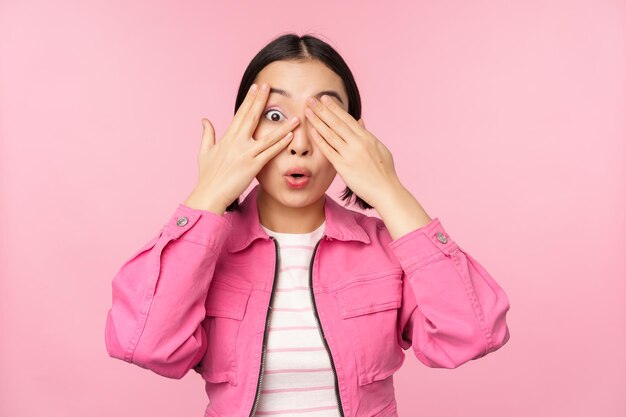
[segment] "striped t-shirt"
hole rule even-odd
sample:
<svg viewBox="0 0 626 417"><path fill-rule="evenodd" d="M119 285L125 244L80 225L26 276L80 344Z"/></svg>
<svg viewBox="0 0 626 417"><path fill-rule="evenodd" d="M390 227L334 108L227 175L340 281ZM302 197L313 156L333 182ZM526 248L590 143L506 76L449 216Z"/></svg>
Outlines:
<svg viewBox="0 0 626 417"><path fill-rule="evenodd" d="M328 354L323 342L313 311L309 278L309 269L314 247L324 234L325 220L317 229L309 233L296 234L275 232L261 225L267 234L276 238L280 253L280 263L270 311L265 364L261 390L256 416L303 417L334 417L339 415L333 372Z"/></svg>

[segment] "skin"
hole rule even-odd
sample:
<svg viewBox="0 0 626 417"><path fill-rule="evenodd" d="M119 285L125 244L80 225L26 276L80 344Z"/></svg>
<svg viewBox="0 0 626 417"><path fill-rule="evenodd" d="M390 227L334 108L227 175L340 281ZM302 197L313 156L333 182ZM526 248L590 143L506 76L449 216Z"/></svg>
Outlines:
<svg viewBox="0 0 626 417"><path fill-rule="evenodd" d="M215 142L214 130L208 120L203 119L203 137L199 157L200 181L185 203L190 207L204 209L222 216L228 204L242 192L243 184L249 185L248 172L253 172L261 185L257 199L260 223L271 230L283 233L308 233L319 227L324 220L324 195L337 173L353 192L377 210L394 240L429 223L433 220L397 176L390 151L377 137L365 128L363 119L355 120L347 111L348 105L346 93L340 77L318 61L299 62L279 61L269 65L260 72L225 135L219 143ZM306 167L313 173L309 184L301 189L289 189L283 174L292 167ZM276 94L278 88L286 94ZM235 192L229 187L238 187Z"/></svg>
<svg viewBox="0 0 626 417"><path fill-rule="evenodd" d="M256 176L260 186L257 200L260 223L271 230L283 233L306 233L314 230L324 222L324 195L335 178L337 171L318 146L314 139L314 128L305 115L308 98L324 91L335 91L344 103L336 102L347 112L348 106L348 98L341 78L319 61L314 61L299 63L291 61L275 61L264 68L255 79L256 84L268 83L271 88L284 90L292 97L286 97L276 92L271 93L252 138L260 138L296 115L301 121L292 131L294 136L288 145L262 168ZM307 167L312 173L308 185L300 189L293 189L288 186L283 174L292 167Z"/></svg>
<svg viewBox="0 0 626 417"><path fill-rule="evenodd" d="M290 143L261 169L256 177L261 185L257 199L261 224L273 231L285 233L308 233L319 227L324 220L324 194L338 173L349 188L378 211L392 238L396 239L431 222L431 218L416 199L398 178L390 151L378 138L366 129L362 119L356 120L347 112L348 100L341 78L319 61L300 62L276 61L264 68L256 77L255 83L285 90L290 94L289 98L272 92L252 138L260 137L277 127L276 123L285 123L292 117L297 116L302 122L293 128L294 136ZM289 189L282 174L293 166L305 166L313 172L307 187L299 189ZM278 121L272 121L270 109L277 107L281 114ZM320 94L329 90L335 93Z"/></svg>

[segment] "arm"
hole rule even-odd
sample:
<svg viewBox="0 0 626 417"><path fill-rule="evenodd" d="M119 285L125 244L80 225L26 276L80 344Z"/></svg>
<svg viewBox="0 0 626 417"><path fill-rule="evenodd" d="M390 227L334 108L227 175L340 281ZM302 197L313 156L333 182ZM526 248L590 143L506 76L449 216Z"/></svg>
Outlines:
<svg viewBox="0 0 626 417"><path fill-rule="evenodd" d="M432 219L408 190L397 181L382 194L376 208L389 231L391 239L390 247L403 268L403 298L398 325L398 342L405 349L412 346L417 358L429 367L455 368L472 359L476 359L496 350L506 343L510 336L506 321L506 314L510 307L506 293L476 259L462 249L447 233L438 218Z"/></svg>
<svg viewBox="0 0 626 417"><path fill-rule="evenodd" d="M498 349L508 341L510 336L506 321L506 314L510 306L506 293L476 259L459 247L445 231L439 219L435 218L431 222L392 241L389 245L403 268L403 298L398 325L398 341L404 350L412 346L416 356L421 362L430 367L455 368L470 360L479 358Z"/></svg>
<svg viewBox="0 0 626 417"><path fill-rule="evenodd" d="M159 233L123 264L113 279L112 286L112 308L108 311L105 330L105 343L109 355L151 370L161 375L172 378L181 378L202 359L207 347L207 337L201 324L205 317L205 301L218 256L231 228L227 219L211 211L192 208L180 203L175 212Z"/></svg>

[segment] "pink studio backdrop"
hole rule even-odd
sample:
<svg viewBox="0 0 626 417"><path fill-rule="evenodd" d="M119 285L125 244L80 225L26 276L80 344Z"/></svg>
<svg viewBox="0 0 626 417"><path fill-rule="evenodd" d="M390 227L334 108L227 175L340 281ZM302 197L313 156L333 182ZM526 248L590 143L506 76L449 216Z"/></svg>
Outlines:
<svg viewBox="0 0 626 417"><path fill-rule="evenodd" d="M202 116L212 120L219 139L232 118L236 89L249 59L270 39L287 32L317 34L337 48L351 66L361 90L366 127L391 149L399 176L431 216L439 216L455 239L490 271L510 296L510 341L501 350L453 370L426 368L408 351L404 367L394 376L401 417L588 416L625 416L626 250L626 2L610 1L395 2L379 6L343 2L283 3L268 1L234 5L228 2L78 1L4 0L0 5L0 226L2 239L0 266L0 415L4 417L145 416L201 416L206 403L202 380L193 371L178 382L106 356L103 327L111 299L111 279L125 260L156 233L195 185ZM329 191L336 200L344 185L339 176Z"/></svg>

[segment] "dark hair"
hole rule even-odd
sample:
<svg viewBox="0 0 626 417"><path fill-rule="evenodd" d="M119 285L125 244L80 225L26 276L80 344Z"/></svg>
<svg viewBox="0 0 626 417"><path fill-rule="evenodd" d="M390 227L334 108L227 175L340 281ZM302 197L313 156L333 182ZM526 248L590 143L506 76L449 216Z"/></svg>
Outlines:
<svg viewBox="0 0 626 417"><path fill-rule="evenodd" d="M360 94L351 71L343 59L335 49L327 43L311 35L300 36L290 33L277 37L260 50L249 64L244 73L241 80L235 104L235 114L259 72L272 62L282 60L299 62L320 61L342 78L348 98L348 113L357 120L361 117L361 105ZM352 204L351 198L356 197L356 203L362 209L372 209L373 207L352 192L349 187L345 187L341 196L341 200L347 200L347 204ZM239 197L225 209L229 212L239 208Z"/></svg>

